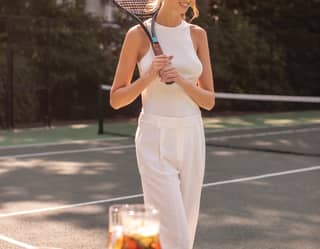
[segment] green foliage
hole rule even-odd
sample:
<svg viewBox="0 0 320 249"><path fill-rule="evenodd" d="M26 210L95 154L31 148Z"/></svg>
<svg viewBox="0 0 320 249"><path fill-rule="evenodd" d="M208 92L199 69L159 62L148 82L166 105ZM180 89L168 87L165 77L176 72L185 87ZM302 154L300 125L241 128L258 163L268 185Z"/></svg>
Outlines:
<svg viewBox="0 0 320 249"><path fill-rule="evenodd" d="M212 7L211 18L206 18L206 23L214 67L214 71L217 91L222 91L242 93L279 94L288 94L292 92L291 88L288 84L285 70L286 62L286 58L282 48L275 46L266 39L261 33L258 26L249 22L248 18L238 11L229 8L225 5L214 4Z"/></svg>
<svg viewBox="0 0 320 249"><path fill-rule="evenodd" d="M83 9L83 1L78 1L74 4L64 4L57 6L54 1L43 1L42 5L37 1L20 1L0 4L0 13L5 13L5 16L0 17L0 55L2 72L0 86L5 87L7 70L6 59L6 52L9 48L14 54L15 122L34 122L41 121L47 114L47 99L49 93L50 115L56 119L94 118L97 110L97 85L103 83L111 83L120 46L124 31L119 32L118 28L104 25L103 20L85 13ZM6 105L0 108L5 111ZM26 92L20 89L29 89Z"/></svg>
<svg viewBox="0 0 320 249"><path fill-rule="evenodd" d="M15 121L20 123L45 121L47 113L47 99L49 95L51 116L55 119L73 119L94 118L97 110L97 85L101 83L108 84L112 83L115 70L123 39L132 22L125 15L117 14L117 26L105 25L103 20L85 13L85 0L65 1L58 5L56 0L0 0L0 102L6 103L8 75L7 54L11 50L14 55L14 89ZM320 95L319 73L320 39L320 2L316 0L270 0L266 1L250 0L202 0L198 3L200 10L200 17L194 21L207 30L213 66L216 91L274 94ZM129 108L124 109L123 114L136 113L140 103L136 103ZM7 105L0 104L0 124L4 122ZM105 3L110 0L100 0Z"/></svg>
<svg viewBox="0 0 320 249"><path fill-rule="evenodd" d="M319 58L320 54L319 43L320 45L320 24L319 20L320 12L320 2L317 0L310 0L306 1L300 0L271 0L267 1L249 0L244 1L240 0L229 0L225 1L217 0L212 0L210 4L211 8L210 13L211 17L219 16L223 23L225 18L231 22L232 18L227 13L237 13L245 19L250 27L254 27L256 35L261 47L259 49L260 57L269 53L270 57L267 63L260 63L255 66L265 69L266 76L262 80L257 79L257 84L271 84L270 91L275 94L316 95L320 94L319 76L318 69L320 66ZM233 46L237 46L240 37L235 37ZM232 70L233 75L240 72ZM249 91L253 89L246 88L245 91ZM228 28L222 24L220 26ZM230 32L234 32L231 28ZM244 43L241 39L240 43ZM241 34L245 36L248 34Z"/></svg>

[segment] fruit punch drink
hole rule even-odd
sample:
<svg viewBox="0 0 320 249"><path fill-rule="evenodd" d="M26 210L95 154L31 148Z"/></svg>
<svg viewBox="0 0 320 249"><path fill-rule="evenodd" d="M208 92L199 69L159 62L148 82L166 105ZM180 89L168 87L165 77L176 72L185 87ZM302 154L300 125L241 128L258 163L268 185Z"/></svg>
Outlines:
<svg viewBox="0 0 320 249"><path fill-rule="evenodd" d="M150 206L138 205L132 205L127 209L122 211L123 237L123 244L121 249L161 249L159 238L160 223L157 210Z"/></svg>

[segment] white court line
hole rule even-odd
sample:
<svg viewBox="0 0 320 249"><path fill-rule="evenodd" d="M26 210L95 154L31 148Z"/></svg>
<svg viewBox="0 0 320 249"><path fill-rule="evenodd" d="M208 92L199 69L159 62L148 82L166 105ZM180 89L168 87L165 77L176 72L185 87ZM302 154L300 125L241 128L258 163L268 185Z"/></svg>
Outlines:
<svg viewBox="0 0 320 249"><path fill-rule="evenodd" d="M11 244L13 244L22 248L30 249L34 249L37 248L33 246L22 242L16 240L0 234L0 242L1 240Z"/></svg>
<svg viewBox="0 0 320 249"><path fill-rule="evenodd" d="M100 141L116 141L123 140L131 138L132 137L111 137L107 138L103 138L79 140L67 140L58 142L44 143L23 144L19 145L14 145L0 146L0 150L13 149L27 148L38 147L42 147L53 146L69 144L84 144L89 142Z"/></svg>
<svg viewBox="0 0 320 249"><path fill-rule="evenodd" d="M122 149L130 149L135 147L134 143L131 145L118 146L108 147L104 147L84 149L72 150L68 150L48 152L38 153L20 154L16 154L8 156L0 156L0 160L12 159L23 158L38 157L55 155L68 154L88 152L103 151L115 150ZM307 132L311 132L320 130L320 126L319 128L312 128L294 129L281 131L269 132L258 133L252 134L253 133L239 135L235 135L223 136L211 138L207 138L206 141L212 141L228 139L248 138L255 137L268 136L284 134L290 134Z"/></svg>
<svg viewBox="0 0 320 249"><path fill-rule="evenodd" d="M206 131L206 134L223 133L223 132L238 131L255 130L272 129L283 129L287 128L293 129L291 128L298 127L294 129L300 129L298 128L304 129L308 129L306 128L301 128L303 127L320 124L316 122L313 123L301 124L297 124L279 125L265 125L249 127L231 128L217 128L216 130L212 130Z"/></svg>
<svg viewBox="0 0 320 249"><path fill-rule="evenodd" d="M67 154L71 154L87 152L104 151L116 150L123 149L128 149L136 147L133 144L131 145L114 146L108 147L103 147L95 148L83 149L71 150L57 151L49 152L37 153L21 154L6 156L0 156L0 160L13 159L23 158L38 157L56 155Z"/></svg>
<svg viewBox="0 0 320 249"><path fill-rule="evenodd" d="M101 141L116 141L121 140L130 139L133 137L108 137L104 138L89 139L79 140L67 140L58 142L42 143L22 144L18 145L14 145L0 146L0 150L13 149L27 148L38 147L44 147L61 145L70 144L83 144L88 142ZM227 128L219 130L215 130L207 132L208 134L213 133L222 133L228 131L238 131L254 129L253 130L259 129L274 128L282 128L286 126L260 126L258 127L251 127L231 128Z"/></svg>
<svg viewBox="0 0 320 249"><path fill-rule="evenodd" d="M73 204L60 206L45 208L31 210L15 212L4 214L0 214L0 218L4 218L8 217L24 215L29 214L46 212L59 210L64 209L74 208L79 207L98 204L111 202L118 201L127 200L136 198L143 197L143 194L137 194L133 195L127 196L113 198L104 200L101 200L88 202Z"/></svg>
<svg viewBox="0 0 320 249"><path fill-rule="evenodd" d="M0 219L9 217L16 216L31 214L40 213L59 210L79 207L91 205L106 203L117 201L129 200L130 199L139 198L143 196L143 194L138 194L120 197L108 199L96 201L80 203L60 206L52 207L23 211L15 212L0 214ZM285 171L272 173L255 176L233 179L229 180L203 184L203 188L214 186L227 184L234 183L249 181L259 179L268 178L276 176L286 175L304 172L312 171L316 170L320 170L320 165L315 166Z"/></svg>
<svg viewBox="0 0 320 249"><path fill-rule="evenodd" d="M98 138L94 139L76 140L68 140L59 142L43 143L26 144L18 145L14 145L0 146L0 150L13 149L25 148L40 147L55 146L59 145L72 144L83 144L88 142L101 141L116 141L130 139L133 137L124 137L120 136L122 137L114 137ZM224 128L205 132L207 133L205 134L220 133L232 131L255 130L273 128L284 128L289 127L287 126L279 125L277 126L265 125L263 126L251 127L229 128ZM289 126L294 127L298 126L300 126L298 127L311 125L317 123L313 123L309 124L297 124L289 125Z"/></svg>
<svg viewBox="0 0 320 249"><path fill-rule="evenodd" d="M222 136L211 138L207 138L206 141L211 141L229 139L250 138L254 137L269 136L285 134L289 134L300 133L309 132L320 131L320 127L318 128L311 128L295 129L279 131L267 132L256 133L252 134L252 133L247 134L233 135L226 136Z"/></svg>
<svg viewBox="0 0 320 249"><path fill-rule="evenodd" d="M315 166L304 168L293 170L279 172L266 174L251 177L247 177L229 180L225 181L221 181L217 182L204 184L203 187L208 187L226 184L233 183L249 181L254 180L267 178L277 176L292 174L311 171L318 170L320 170L320 165L317 166Z"/></svg>

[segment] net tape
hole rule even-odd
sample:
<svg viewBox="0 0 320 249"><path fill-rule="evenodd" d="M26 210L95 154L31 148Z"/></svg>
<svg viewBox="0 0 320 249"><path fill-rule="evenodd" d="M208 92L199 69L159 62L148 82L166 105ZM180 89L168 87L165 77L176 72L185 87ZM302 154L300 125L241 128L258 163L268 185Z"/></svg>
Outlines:
<svg viewBox="0 0 320 249"><path fill-rule="evenodd" d="M294 96L278 95L274 95L254 94L243 94L227 93L219 92L221 93L216 93L215 98L228 99L245 100L264 101L285 102L308 103L320 103L320 97L306 96Z"/></svg>

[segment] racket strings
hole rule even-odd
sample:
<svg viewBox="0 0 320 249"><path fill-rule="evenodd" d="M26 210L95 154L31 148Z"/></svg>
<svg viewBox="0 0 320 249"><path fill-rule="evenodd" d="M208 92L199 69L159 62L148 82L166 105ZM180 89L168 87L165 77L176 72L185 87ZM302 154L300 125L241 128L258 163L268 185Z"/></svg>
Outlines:
<svg viewBox="0 0 320 249"><path fill-rule="evenodd" d="M120 6L133 14L140 16L145 16L152 15L158 8L158 1L156 0L115 0Z"/></svg>

